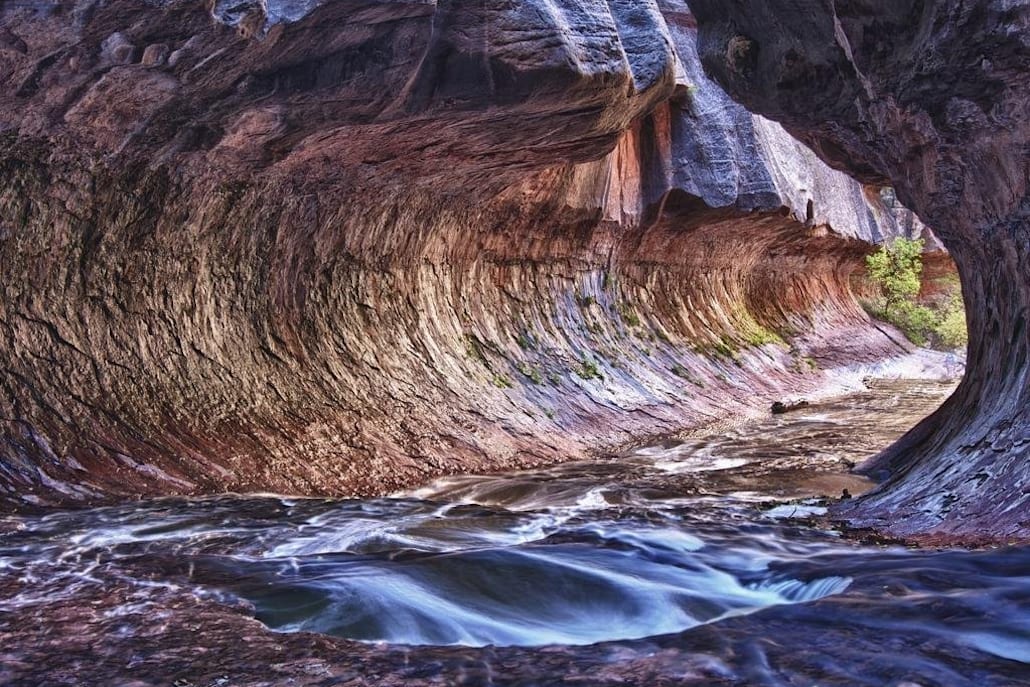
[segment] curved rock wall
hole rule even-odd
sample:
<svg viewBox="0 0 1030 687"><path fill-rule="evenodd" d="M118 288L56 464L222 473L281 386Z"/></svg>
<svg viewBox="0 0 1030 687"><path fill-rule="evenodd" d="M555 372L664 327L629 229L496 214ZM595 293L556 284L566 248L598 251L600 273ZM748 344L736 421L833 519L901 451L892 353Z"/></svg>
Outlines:
<svg viewBox="0 0 1030 687"><path fill-rule="evenodd" d="M831 164L871 183L893 183L900 199L930 224L954 257L963 282L970 335L967 374L956 394L939 410L866 468L887 480L874 494L840 511L851 520L905 535L920 533L946 540L1025 538L1030 530L1030 439L1027 318L1030 305L1030 233L1028 185L1030 178L1030 8L1024 3L990 0L963 3L885 2L769 2L691 0L702 27L703 64L748 107L780 121Z"/></svg>
<svg viewBox="0 0 1030 687"><path fill-rule="evenodd" d="M819 384L812 367L887 356L899 347L869 323L850 295L850 276L875 239L911 229L914 219L823 164L774 124L746 113L703 76L694 56L694 21L682 6L613 1L582 3L347 2L213 5L213 15L193 2L27 3L0 10L0 177L0 259L5 269L0 314L0 491L10 502L35 503L126 495L260 490L312 494L381 494L439 474L555 461L721 420Z"/></svg>

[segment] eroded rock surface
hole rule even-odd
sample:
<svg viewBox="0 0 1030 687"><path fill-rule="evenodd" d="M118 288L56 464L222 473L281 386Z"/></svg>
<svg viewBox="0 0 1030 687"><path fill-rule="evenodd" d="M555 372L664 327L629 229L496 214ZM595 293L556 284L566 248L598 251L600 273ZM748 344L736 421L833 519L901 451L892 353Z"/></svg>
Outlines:
<svg viewBox="0 0 1030 687"><path fill-rule="evenodd" d="M685 4L676 2L484 3L349 0L325 3L248 3L23 2L0 9L0 175L0 255L5 270L0 312L0 491L21 504L146 494L270 491L315 494L381 494L438 474L554 461L768 407L771 401L821 383L815 368L895 354L900 344L870 324L852 297L848 278L877 238L925 231L909 212L885 207L880 196L827 167L777 125L749 114L704 77L695 57L695 23Z"/></svg>
<svg viewBox="0 0 1030 687"><path fill-rule="evenodd" d="M870 183L893 183L900 199L929 223L953 255L963 280L970 330L969 367L961 387L941 409L867 467L869 473L888 477L880 491L841 510L851 520L906 535L928 533L931 539L1025 538L1030 528L1030 435L1027 316L1030 305L1030 236L1028 186L1030 175L1030 8L1025 3L994 0L960 3L888 2L767 2L692 0L701 28L701 54L705 66L746 106L783 123L790 132L813 147L825 161Z"/></svg>

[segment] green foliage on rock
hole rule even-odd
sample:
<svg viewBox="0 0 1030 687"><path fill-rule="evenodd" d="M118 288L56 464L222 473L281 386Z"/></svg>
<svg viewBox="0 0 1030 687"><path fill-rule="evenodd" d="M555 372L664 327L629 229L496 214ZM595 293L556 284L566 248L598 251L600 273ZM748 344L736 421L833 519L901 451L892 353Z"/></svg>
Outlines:
<svg viewBox="0 0 1030 687"><path fill-rule="evenodd" d="M633 308L632 304L628 302L623 302L619 307L620 315L628 327L638 327L641 325L641 321L638 315Z"/></svg>
<svg viewBox="0 0 1030 687"><path fill-rule="evenodd" d="M739 348L733 338L728 335L723 334L713 346L713 350L720 356L734 361L739 360L740 356Z"/></svg>
<svg viewBox="0 0 1030 687"><path fill-rule="evenodd" d="M949 349L964 348L968 342L968 335L964 304L960 293L952 292L943 306L937 323L935 327L935 332L939 338L941 345Z"/></svg>
<svg viewBox="0 0 1030 687"><path fill-rule="evenodd" d="M594 296L590 295L584 295L577 291L575 295L576 301L580 307L585 309L589 308L595 304L596 300Z"/></svg>
<svg viewBox="0 0 1030 687"><path fill-rule="evenodd" d="M882 308L881 315L885 320L891 321L892 315L914 303L921 287L923 239L912 240L900 237L889 244L884 244L866 260L870 278L880 287Z"/></svg>
<svg viewBox="0 0 1030 687"><path fill-rule="evenodd" d="M931 344L932 333L936 323L937 316L931 308L914 302L903 301L898 303L885 315L884 319L899 328L911 342L919 346L927 346Z"/></svg>
<svg viewBox="0 0 1030 687"><path fill-rule="evenodd" d="M759 347L772 344L781 346L785 345L783 338L775 332L756 323L756 325L745 332L744 337L749 346L754 347Z"/></svg>
<svg viewBox="0 0 1030 687"><path fill-rule="evenodd" d="M474 335L466 334L464 337L465 351L468 358L479 362L489 368L489 364L483 351L482 345Z"/></svg>
<svg viewBox="0 0 1030 687"><path fill-rule="evenodd" d="M869 314L890 323L902 331L909 340L918 345L952 350L964 347L968 341L964 307L961 295L961 288L957 280L950 280L946 285L943 295L927 303L920 303L918 298L922 285L922 262L923 240L899 238L883 246L867 258L868 275L881 293L873 303L864 303Z"/></svg>
<svg viewBox="0 0 1030 687"><path fill-rule="evenodd" d="M543 375L539 368L534 367L526 363L519 363L517 366L518 371L524 376L528 378L533 384L539 385L543 383Z"/></svg>
<svg viewBox="0 0 1030 687"><path fill-rule="evenodd" d="M782 336L758 322L748 308L741 304L734 309L732 316L735 329L746 344L750 347L759 347L772 344L777 345L786 345Z"/></svg>
<svg viewBox="0 0 1030 687"><path fill-rule="evenodd" d="M687 381L696 386L703 388L705 387L705 383L690 373L688 369L678 364L674 364L670 370L671 373Z"/></svg>
<svg viewBox="0 0 1030 687"><path fill-rule="evenodd" d="M595 362L585 358L581 363L580 369L577 370L577 374L584 380L603 379L598 366Z"/></svg>

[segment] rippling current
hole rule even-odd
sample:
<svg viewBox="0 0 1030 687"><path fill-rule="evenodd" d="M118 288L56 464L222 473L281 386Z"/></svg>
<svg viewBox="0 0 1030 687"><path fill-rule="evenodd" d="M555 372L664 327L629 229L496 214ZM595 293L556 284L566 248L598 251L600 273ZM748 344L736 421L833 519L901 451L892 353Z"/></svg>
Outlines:
<svg viewBox="0 0 1030 687"><path fill-rule="evenodd" d="M870 390L702 439L665 442L612 458L507 474L451 477L391 498L341 501L271 497L165 499L122 506L0 518L0 656L15 668L0 668L0 683L47 684L39 645L72 646L63 633L97 633L104 657L126 655L98 674L132 676L132 658L162 649L162 636L140 639L140 622L190 613L176 599L186 594L207 604L196 618L196 647L224 640L205 635L204 612L252 616L277 633L311 632L369 643L416 646L566 647L557 654L580 662L611 641L642 661L676 650L707 670L729 684L1030 685L1030 548L922 550L858 543L821 524L827 498L868 488L864 480L847 474L849 466L886 444L939 404L950 388L937 383L881 381ZM481 684L563 684L565 668L546 669L531 652L516 654L527 667L494 674ZM250 683L228 675L182 685ZM95 665L78 663L82 681L56 684L91 684ZM405 654L405 666L420 659L414 647ZM326 666L357 661L336 656Z"/></svg>

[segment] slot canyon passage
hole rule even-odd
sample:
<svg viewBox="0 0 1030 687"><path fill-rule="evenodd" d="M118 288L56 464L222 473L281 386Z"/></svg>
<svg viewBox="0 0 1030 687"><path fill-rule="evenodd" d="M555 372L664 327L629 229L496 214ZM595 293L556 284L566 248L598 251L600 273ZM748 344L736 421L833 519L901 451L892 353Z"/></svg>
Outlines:
<svg viewBox="0 0 1030 687"><path fill-rule="evenodd" d="M1030 428L1026 321L1030 304L1030 4L1016 0L754 0L238 0L19 0L0 4L0 685L1030 685ZM897 237L925 239L927 271L960 275L970 334L966 356L919 349L859 305L866 256ZM809 406L770 417L771 403L799 399Z"/></svg>

